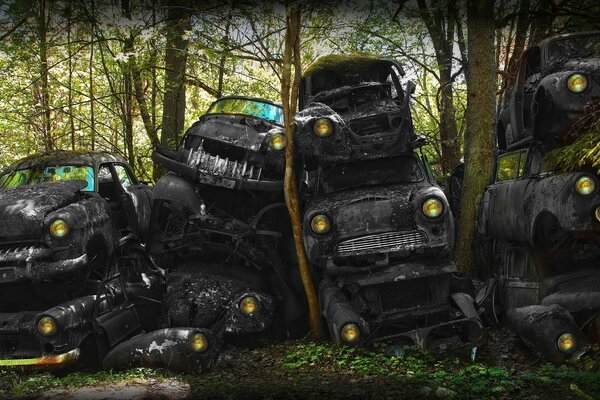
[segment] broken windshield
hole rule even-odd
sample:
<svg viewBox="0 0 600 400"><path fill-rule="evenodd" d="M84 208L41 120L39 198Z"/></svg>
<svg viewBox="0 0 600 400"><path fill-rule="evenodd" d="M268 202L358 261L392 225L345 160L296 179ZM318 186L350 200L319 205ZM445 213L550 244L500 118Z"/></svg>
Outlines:
<svg viewBox="0 0 600 400"><path fill-rule="evenodd" d="M583 36L572 36L559 39L553 41L548 44L546 52L546 59L548 64L552 66L556 64L562 63L576 59L580 59L600 56L600 34L593 34L595 35Z"/></svg>
<svg viewBox="0 0 600 400"><path fill-rule="evenodd" d="M279 106L269 103L256 100L241 98L222 98L224 99L217 100L209 109L206 114L228 114L245 115L265 120L279 125L283 125L283 109Z"/></svg>
<svg viewBox="0 0 600 400"><path fill-rule="evenodd" d="M361 161L338 164L324 171L322 177L323 189L325 193L331 193L337 191L363 186L404 183L414 183L422 181L424 177L423 171L419 162L414 156L406 156L381 159Z"/></svg>
<svg viewBox="0 0 600 400"><path fill-rule="evenodd" d="M34 185L51 182L82 180L87 182L87 186L81 190L84 191L93 192L95 188L94 177L94 171L92 167L86 166L81 166L64 165L60 166L55 166L39 167L17 170L0 177L0 188L14 188L26 185Z"/></svg>

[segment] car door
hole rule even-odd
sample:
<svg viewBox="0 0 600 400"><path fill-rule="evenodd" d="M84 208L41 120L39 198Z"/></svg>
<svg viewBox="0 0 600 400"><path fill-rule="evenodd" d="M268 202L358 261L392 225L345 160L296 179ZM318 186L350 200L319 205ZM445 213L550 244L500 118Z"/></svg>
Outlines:
<svg viewBox="0 0 600 400"><path fill-rule="evenodd" d="M511 118L511 122L512 142L509 137L506 144L509 145L523 139L530 133L525 131L530 127L530 117L531 105L536 83L539 79L541 75L541 67L540 48L537 46L533 46L526 51L522 56L519 62L519 68L513 93L510 100Z"/></svg>
<svg viewBox="0 0 600 400"><path fill-rule="evenodd" d="M485 223L488 234L495 239L514 241L522 241L526 240L524 196L529 179L523 177L528 149L519 150L499 155L496 164L495 183L489 186L484 197L482 206L488 210Z"/></svg>

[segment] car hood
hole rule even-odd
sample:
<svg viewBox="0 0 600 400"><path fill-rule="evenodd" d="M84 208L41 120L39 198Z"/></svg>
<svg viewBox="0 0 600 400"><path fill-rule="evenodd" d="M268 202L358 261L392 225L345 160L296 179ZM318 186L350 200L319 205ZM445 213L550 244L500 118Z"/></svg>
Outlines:
<svg viewBox="0 0 600 400"><path fill-rule="evenodd" d="M2 224L0 228L0 242L5 241L10 242L21 239L39 239L42 231L44 220L47 214L77 201L79 191L87 185L84 181L69 181L26 186L10 189L0 189L0 220Z"/></svg>
<svg viewBox="0 0 600 400"><path fill-rule="evenodd" d="M584 72L590 75L596 82L600 82L600 57L596 57L592 58L581 59L568 61L564 64L564 69L576 71Z"/></svg>
<svg viewBox="0 0 600 400"><path fill-rule="evenodd" d="M204 117L193 125L189 130L188 134L228 144L237 147L258 152L260 150L268 131L274 128L274 125L269 124L264 121L248 117L221 115L212 115L208 117Z"/></svg>

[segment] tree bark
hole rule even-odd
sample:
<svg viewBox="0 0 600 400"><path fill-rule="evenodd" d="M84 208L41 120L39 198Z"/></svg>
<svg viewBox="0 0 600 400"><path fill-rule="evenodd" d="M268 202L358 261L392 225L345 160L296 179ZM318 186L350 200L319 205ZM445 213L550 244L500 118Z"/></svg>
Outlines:
<svg viewBox="0 0 600 400"><path fill-rule="evenodd" d="M465 174L461 204L459 237L456 256L456 262L460 270L467 271L472 269L474 260L473 241L475 234L477 214L479 199L489 181L493 163L493 140L496 91L496 72L494 42L494 26L493 22L494 8L494 0L468 0L467 7L469 78L467 85L467 103L466 118L467 130L465 140Z"/></svg>
<svg viewBox="0 0 600 400"><path fill-rule="evenodd" d="M284 113L284 121L287 144L285 151L286 159L284 187L286 205L291 219L294 241L300 273L307 299L311 333L314 339L322 338L321 320L319 310L318 297L311 274L308 261L303 242L302 229L302 221L298 199L297 183L294 168L293 148L294 138L294 117L297 105L299 85L301 77L300 52L300 35L301 9L298 5L289 7L286 13L286 25L282 81L281 86L282 102ZM292 78L292 62L294 66L294 72Z"/></svg>
<svg viewBox="0 0 600 400"><path fill-rule="evenodd" d="M48 16L48 4L46 0L38 0L37 5L38 9L37 18L38 38L39 42L38 53L40 61L39 68L40 72L41 94L42 117L43 121L42 127L44 140L44 146L46 151L50 151L54 148L54 144L51 129L51 118L49 85L47 44Z"/></svg>

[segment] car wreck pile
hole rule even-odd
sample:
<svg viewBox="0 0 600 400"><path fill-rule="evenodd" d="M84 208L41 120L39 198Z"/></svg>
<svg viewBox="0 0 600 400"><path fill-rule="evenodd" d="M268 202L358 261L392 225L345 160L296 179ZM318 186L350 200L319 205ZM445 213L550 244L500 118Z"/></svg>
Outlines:
<svg viewBox="0 0 600 400"><path fill-rule="evenodd" d="M0 367L59 367L79 361L113 369L143 366L201 373L213 367L224 343L248 345L262 339L298 338L307 332L305 302L283 190L286 143L282 107L265 99L233 96L218 99L201 118L188 129L178 150L156 147L153 160L167 171L152 189L138 182L125 162L108 154L60 152L27 158L0 174L0 323ZM505 320L524 341L554 361L583 349L587 340L581 329L591 329L598 308L600 206L597 175L587 172L560 176L543 171L542 156L556 143L569 124L556 127L539 114L552 94L550 85L529 111L521 110L527 78L520 72L510 116L500 119L498 142L504 153L498 156L496 179L483 196L478 223L482 275L491 279L476 299L471 279L457 272L451 259L455 241L455 224L451 208L421 148L426 143L414 132L410 104L414 84L401 85L403 70L395 60L361 55L323 57L308 68L302 79L294 143L305 247L319 295L320 310L332 340L337 344L360 345L387 340L437 351L479 347L486 334L482 321ZM543 82L563 79L574 96L595 92L582 61L572 64L576 71L555 75L557 64L546 61L535 75ZM527 57L548 58L552 42L526 53L521 67L528 71L535 63ZM450 188L461 187L461 176L456 175ZM452 193L453 207L461 193Z"/></svg>
<svg viewBox="0 0 600 400"><path fill-rule="evenodd" d="M477 224L477 250L481 276L490 280L479 300L487 311L489 321L504 323L540 356L555 362L582 355L590 340L597 341L600 336L600 179L595 169L583 167L578 172L558 173L546 169L543 157L549 152L564 145L571 134L571 129L577 118L584 117L585 105L596 100L600 94L600 32L565 34L550 38L524 52L520 62L515 87L508 107L500 114L496 132L499 152L497 156L494 181L482 195ZM463 170L460 166L454 178L460 179Z"/></svg>

